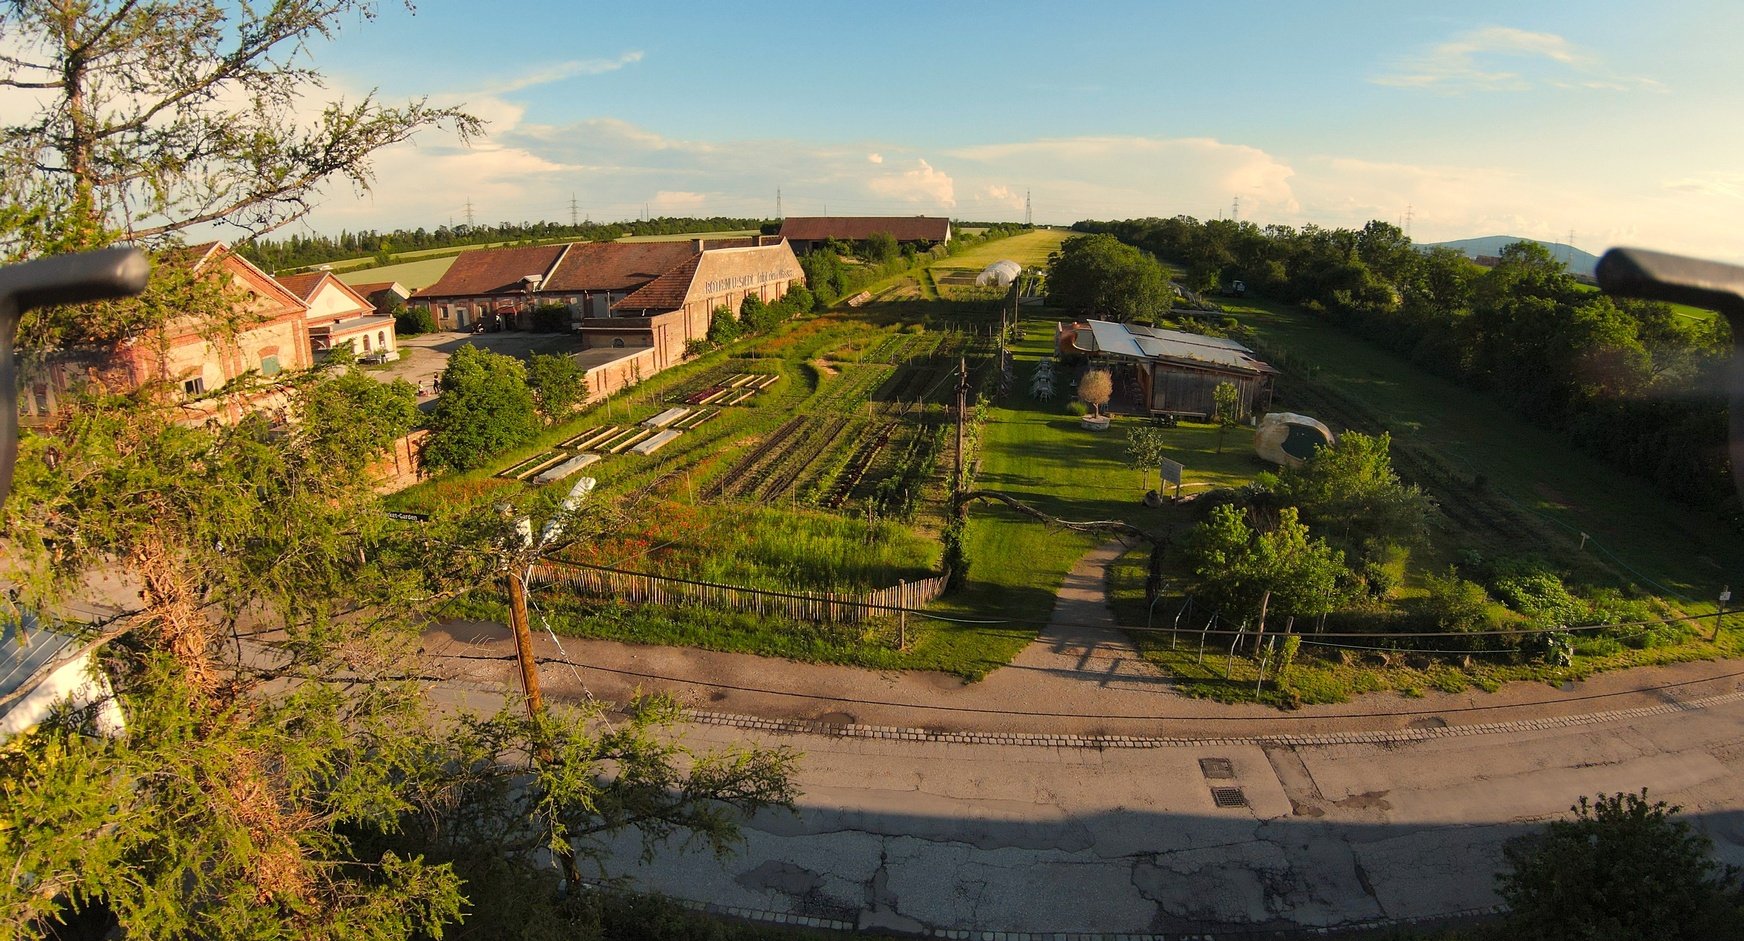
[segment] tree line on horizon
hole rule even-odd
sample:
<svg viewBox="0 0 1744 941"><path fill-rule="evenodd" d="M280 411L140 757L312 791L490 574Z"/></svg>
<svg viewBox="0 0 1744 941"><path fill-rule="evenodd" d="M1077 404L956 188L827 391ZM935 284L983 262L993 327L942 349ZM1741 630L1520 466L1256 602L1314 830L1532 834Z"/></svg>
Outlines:
<svg viewBox="0 0 1744 941"><path fill-rule="evenodd" d="M567 239L577 241L611 241L628 236L648 236L760 229L766 220L754 218L712 217L705 218L661 217L651 219L604 223L504 222L494 225L441 225L432 230L421 227L413 229L342 231L337 236L292 234L282 239L255 239L237 245L236 252L267 271L278 271L374 256L377 261L385 264L397 253L511 242L543 242Z"/></svg>
<svg viewBox="0 0 1744 941"><path fill-rule="evenodd" d="M1402 356L1427 371L1491 396L1528 421L1564 435L1575 447L1645 481L1662 495L1682 503L1740 514L1727 460L1724 382L1732 345L1726 318L1688 318L1667 304L1604 296L1576 279L1542 244L1524 241L1505 247L1495 268L1481 268L1456 249L1417 247L1398 227L1376 219L1360 229L1281 226L1185 217L1077 222L1075 231L1108 235L1181 266L1186 287L1210 292L1238 280L1262 296L1301 306L1316 316Z"/></svg>

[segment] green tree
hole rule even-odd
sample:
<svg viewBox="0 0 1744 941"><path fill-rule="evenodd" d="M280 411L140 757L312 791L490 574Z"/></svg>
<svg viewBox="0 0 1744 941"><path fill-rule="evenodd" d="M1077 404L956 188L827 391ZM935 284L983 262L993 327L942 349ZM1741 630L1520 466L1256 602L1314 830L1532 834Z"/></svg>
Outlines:
<svg viewBox="0 0 1744 941"><path fill-rule="evenodd" d="M1300 466L1282 468L1278 473L1277 493L1282 501L1299 507L1305 519L1349 545L1370 554L1387 545L1416 546L1428 538L1428 522L1435 512L1435 504L1418 486L1404 483L1392 468L1389 433L1372 436L1347 431L1335 447L1319 449Z"/></svg>
<svg viewBox="0 0 1744 941"><path fill-rule="evenodd" d="M401 378L384 384L363 371L354 368L319 384L302 404L302 419L292 433L305 437L317 452L316 458L354 473L363 471L371 458L380 452L384 443L394 441L412 432L420 418L415 387Z"/></svg>
<svg viewBox="0 0 1744 941"><path fill-rule="evenodd" d="M413 336L434 332L437 324L427 307L412 307L404 309L395 316L395 330L398 335Z"/></svg>
<svg viewBox="0 0 1744 941"><path fill-rule="evenodd" d="M586 400L588 392L585 372L573 356L560 354L544 354L534 353L526 366L527 384L533 394L538 409L548 423L556 423L569 415L577 405Z"/></svg>
<svg viewBox="0 0 1744 941"><path fill-rule="evenodd" d="M1059 250L1050 255L1047 281L1048 303L1088 316L1122 321L1156 317L1166 313L1172 305L1173 292L1162 266L1151 256L1122 243L1112 235L1073 236L1062 242Z"/></svg>
<svg viewBox="0 0 1744 941"><path fill-rule="evenodd" d="M1744 937L1744 898L1740 897L1738 871L1713 860L1713 841L1674 816L1682 809L1662 801L1649 803L1645 788L1640 794L1624 793L1581 800L1571 808L1575 818L1550 822L1541 838L1518 841L1503 848L1508 870L1498 876L1498 892L1511 909L1504 922L1512 936L1550 941L1673 941Z"/></svg>
<svg viewBox="0 0 1744 941"><path fill-rule="evenodd" d="M560 303L549 303L535 306L530 312L531 328L533 332L550 333L558 333L568 330L571 322L571 314L568 306Z"/></svg>
<svg viewBox="0 0 1744 941"><path fill-rule="evenodd" d="M430 435L423 444L423 460L431 466L467 470L481 465L493 455L529 441L540 429L533 393L528 385L526 366L514 358L470 345L460 347L450 358L438 381L439 395L429 420Z"/></svg>
<svg viewBox="0 0 1744 941"><path fill-rule="evenodd" d="M862 253L865 260L873 264L883 264L893 260L900 254L900 248L893 234L889 232L874 232L865 241Z"/></svg>
<svg viewBox="0 0 1744 941"><path fill-rule="evenodd" d="M721 304L712 313L710 323L706 336L709 342L718 346L730 343L741 335L743 328L727 306Z"/></svg>
<svg viewBox="0 0 1744 941"><path fill-rule="evenodd" d="M1213 390L1213 398L1216 418L1218 425L1218 438L1217 453L1222 453L1226 431L1238 422L1242 410L1240 393L1238 387L1231 383L1221 382Z"/></svg>
<svg viewBox="0 0 1744 941"><path fill-rule="evenodd" d="M1277 527L1267 532L1250 527L1242 511L1230 504L1214 508L1208 519L1189 532L1184 544L1185 555L1199 587L1198 594L1230 617L1256 616L1263 596L1270 591L1269 612L1306 618L1329 613L1342 598L1339 582L1346 571L1342 553L1328 547L1322 540L1312 539L1292 506L1281 509Z"/></svg>
<svg viewBox="0 0 1744 941"><path fill-rule="evenodd" d="M1167 438L1162 429L1150 426L1140 426L1128 430L1126 450L1129 462L1143 474L1141 486L1149 490L1148 483L1149 475L1153 469L1160 469L1162 460L1167 454Z"/></svg>

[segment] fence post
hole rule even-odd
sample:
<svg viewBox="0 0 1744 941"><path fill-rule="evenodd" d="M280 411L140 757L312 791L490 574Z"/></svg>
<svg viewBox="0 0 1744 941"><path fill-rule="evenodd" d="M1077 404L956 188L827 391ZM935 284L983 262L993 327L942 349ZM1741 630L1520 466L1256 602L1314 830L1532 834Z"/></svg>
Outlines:
<svg viewBox="0 0 1744 941"><path fill-rule="evenodd" d="M908 605L907 586L906 581L899 581L898 589L899 650L906 650L906 618Z"/></svg>

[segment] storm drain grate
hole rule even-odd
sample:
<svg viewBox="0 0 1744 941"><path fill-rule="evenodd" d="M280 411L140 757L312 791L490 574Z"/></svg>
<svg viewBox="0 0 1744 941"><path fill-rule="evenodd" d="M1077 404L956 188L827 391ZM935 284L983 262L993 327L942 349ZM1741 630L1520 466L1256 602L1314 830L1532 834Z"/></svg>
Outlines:
<svg viewBox="0 0 1744 941"><path fill-rule="evenodd" d="M1230 780L1235 778L1235 773L1231 761L1225 758L1202 758L1198 760L1204 778L1212 780Z"/></svg>
<svg viewBox="0 0 1744 941"><path fill-rule="evenodd" d="M1248 807L1248 802L1241 788L1237 787L1211 787L1211 793L1216 807Z"/></svg>

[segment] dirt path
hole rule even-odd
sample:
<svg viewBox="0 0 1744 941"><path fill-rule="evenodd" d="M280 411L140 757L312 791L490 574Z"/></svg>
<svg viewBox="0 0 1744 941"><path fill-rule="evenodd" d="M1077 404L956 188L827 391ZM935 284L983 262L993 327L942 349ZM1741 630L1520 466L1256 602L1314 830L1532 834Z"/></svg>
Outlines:
<svg viewBox="0 0 1744 941"><path fill-rule="evenodd" d="M1013 661L1010 668L992 674L986 682L995 686L1002 677L1019 671L1033 671L1077 683L1089 683L1103 689L1120 689L1159 692L1172 686L1165 674L1142 658L1126 633L1120 630L1107 604L1106 569L1126 550L1123 544L1114 540L1087 553L1064 579L1048 626Z"/></svg>

